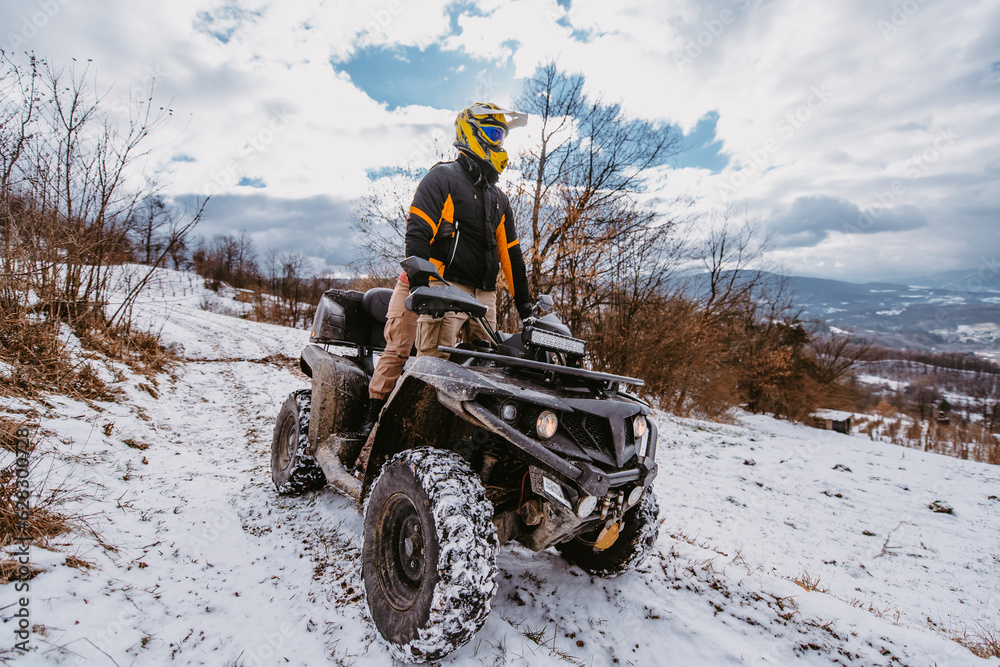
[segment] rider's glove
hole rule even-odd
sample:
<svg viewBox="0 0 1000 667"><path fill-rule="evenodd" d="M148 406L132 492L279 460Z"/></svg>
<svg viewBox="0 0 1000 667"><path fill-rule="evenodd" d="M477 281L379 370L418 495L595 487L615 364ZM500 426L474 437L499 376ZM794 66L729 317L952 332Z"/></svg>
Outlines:
<svg viewBox="0 0 1000 667"><path fill-rule="evenodd" d="M532 310L533 306L530 302L526 302L517 305L517 310L520 317L523 321L531 317L532 315Z"/></svg>

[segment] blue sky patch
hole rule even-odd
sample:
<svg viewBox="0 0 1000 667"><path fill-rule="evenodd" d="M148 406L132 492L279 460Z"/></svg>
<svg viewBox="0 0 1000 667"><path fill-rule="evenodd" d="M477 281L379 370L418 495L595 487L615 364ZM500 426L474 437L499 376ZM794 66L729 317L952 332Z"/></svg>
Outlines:
<svg viewBox="0 0 1000 667"><path fill-rule="evenodd" d="M262 179L258 178L243 177L238 183L238 186L242 186L256 188L260 189L266 187L266 183Z"/></svg>
<svg viewBox="0 0 1000 667"><path fill-rule="evenodd" d="M729 163L729 156L721 154L722 141L716 139L716 127L719 117L717 111L712 111L701 118L692 132L684 136L683 143L688 149L676 157L676 168L690 167L708 169L714 174L721 172Z"/></svg>
<svg viewBox="0 0 1000 667"><path fill-rule="evenodd" d="M398 166L384 166L375 168L369 168L365 170L366 176L371 182L382 178L398 176L405 176L413 180L418 180L423 177L430 168L425 167L414 169Z"/></svg>
<svg viewBox="0 0 1000 667"><path fill-rule="evenodd" d="M415 47L368 47L357 52L350 60L343 63L332 63L333 67L348 74L354 84L375 100L386 105L390 111L407 105L426 105L434 108L461 109L483 97L495 97L502 91L509 90L514 80L515 67L511 61L491 61L473 57L461 51L446 51L435 45L423 50Z"/></svg>
<svg viewBox="0 0 1000 667"><path fill-rule="evenodd" d="M251 12L236 6L224 6L212 12L206 11L199 12L196 17L196 21L193 27L197 30L213 37L224 44L228 44L232 36L242 23L251 17L259 17L261 12Z"/></svg>
<svg viewBox="0 0 1000 667"><path fill-rule="evenodd" d="M481 17L486 15L473 3L468 0L459 0L444 8L449 18L449 23L451 34L456 35L461 34L462 31L459 25L459 19L462 15Z"/></svg>

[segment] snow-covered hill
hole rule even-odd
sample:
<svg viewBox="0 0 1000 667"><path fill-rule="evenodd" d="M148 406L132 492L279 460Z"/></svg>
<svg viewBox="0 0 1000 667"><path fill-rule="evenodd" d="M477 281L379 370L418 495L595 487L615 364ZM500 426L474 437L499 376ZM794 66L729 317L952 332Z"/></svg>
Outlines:
<svg viewBox="0 0 1000 667"><path fill-rule="evenodd" d="M501 548L499 586L492 614L474 640L441 663L459 665L787 665L998 665L1000 658L980 659L951 637L998 636L1000 613L1000 469L748 415L732 426L658 415L660 475L654 484L661 504L662 533L652 557L636 571L615 580L598 580L565 563L554 550L536 554L513 544ZM201 310L205 290L193 275L162 271L142 302L139 315L185 358L172 377L160 376L158 388L123 370L123 402L89 405L53 396L41 405L3 399L3 411L35 410L40 414L32 480L35 487L70 489L76 497L68 507L85 516L90 529L55 538L50 549L31 549L32 564L45 570L30 582L31 653L3 653L17 665L392 665L365 612L360 572L361 520L353 503L327 489L287 500L274 494L267 467L273 419L288 392L308 385L296 361L307 334ZM9 583L3 589L3 632L12 637L15 593ZM950 515L929 509L935 500L954 508Z"/></svg>

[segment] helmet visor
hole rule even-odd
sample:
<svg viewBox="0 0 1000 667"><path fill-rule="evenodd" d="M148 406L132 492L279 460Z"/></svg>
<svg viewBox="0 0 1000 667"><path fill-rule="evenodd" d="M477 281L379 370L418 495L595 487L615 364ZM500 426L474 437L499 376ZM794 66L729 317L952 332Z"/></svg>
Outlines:
<svg viewBox="0 0 1000 667"><path fill-rule="evenodd" d="M498 126L485 125L480 128L489 140L497 144L501 144L503 142L506 133L504 129Z"/></svg>

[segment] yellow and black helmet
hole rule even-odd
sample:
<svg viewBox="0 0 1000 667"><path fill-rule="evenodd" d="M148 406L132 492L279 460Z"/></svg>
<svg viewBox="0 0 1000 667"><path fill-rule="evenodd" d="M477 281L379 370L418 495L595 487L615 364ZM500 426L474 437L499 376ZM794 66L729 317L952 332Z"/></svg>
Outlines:
<svg viewBox="0 0 1000 667"><path fill-rule="evenodd" d="M477 103L461 111L455 120L456 138L454 144L458 149L492 166L498 175L507 167L508 157L503 147L503 142L509 130L526 124L528 115L503 109L491 103Z"/></svg>

